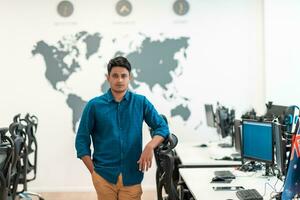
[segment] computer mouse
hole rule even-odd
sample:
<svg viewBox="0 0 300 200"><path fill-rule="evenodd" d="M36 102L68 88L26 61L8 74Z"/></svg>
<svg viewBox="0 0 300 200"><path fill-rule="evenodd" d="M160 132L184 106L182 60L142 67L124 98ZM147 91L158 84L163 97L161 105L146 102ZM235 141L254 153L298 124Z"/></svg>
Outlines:
<svg viewBox="0 0 300 200"><path fill-rule="evenodd" d="M212 182L223 182L226 180L224 178L217 176L216 176L212 178Z"/></svg>
<svg viewBox="0 0 300 200"><path fill-rule="evenodd" d="M232 158L228 156L225 156L221 159L224 160L234 160Z"/></svg>

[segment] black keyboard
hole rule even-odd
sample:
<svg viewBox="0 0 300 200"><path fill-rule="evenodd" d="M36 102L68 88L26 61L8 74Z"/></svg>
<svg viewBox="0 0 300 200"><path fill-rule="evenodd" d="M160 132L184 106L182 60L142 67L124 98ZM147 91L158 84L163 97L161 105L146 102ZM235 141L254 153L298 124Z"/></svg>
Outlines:
<svg viewBox="0 0 300 200"><path fill-rule="evenodd" d="M226 179L235 179L235 175L230 171L226 170L222 171L216 171L214 172L215 176L220 177Z"/></svg>
<svg viewBox="0 0 300 200"><path fill-rule="evenodd" d="M258 192L256 189L247 189L245 190L240 190L236 192L237 197L241 200L263 200L263 198Z"/></svg>

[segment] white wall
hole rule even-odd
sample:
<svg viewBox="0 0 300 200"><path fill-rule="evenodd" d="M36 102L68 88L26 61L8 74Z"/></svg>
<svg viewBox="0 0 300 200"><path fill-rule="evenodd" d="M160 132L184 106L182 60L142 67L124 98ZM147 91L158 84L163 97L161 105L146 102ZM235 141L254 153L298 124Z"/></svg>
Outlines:
<svg viewBox="0 0 300 200"><path fill-rule="evenodd" d="M299 105L300 101L300 93L298 89L298 83L300 71L300 27L299 25L300 21L300 17L299 13L300 9L300 2L296 0L265 0L265 10L266 54L266 89L267 87L266 99L275 103L273 104L288 105Z"/></svg>
<svg viewBox="0 0 300 200"><path fill-rule="evenodd" d="M180 17L175 15L172 10L172 1L151 0L153 1L130 0L134 9L132 14L126 18L118 17L114 10L114 6L117 1L93 0L85 1L72 1L75 7L75 11L72 17L64 19L57 15L56 8L59 1L41 1L33 0L21 1L13 0L7 1L1 0L0 5L1 28L0 35L0 53L1 57L0 76L0 126L7 126L15 114L29 112L35 114L39 117L38 141L39 145L38 179L29 186L34 190L49 191L93 190L89 175L80 160L76 159L71 120L71 111L65 104L66 97L53 89L44 76L45 66L42 56L32 56L31 51L35 43L42 39L50 44L54 44L64 36L72 34L85 30L91 33L100 32L105 40L100 48L101 59L92 59L89 64L96 73L99 69L99 78L86 78L80 90L84 92L85 101L98 94L99 81L103 81L100 75L101 70L105 64L114 54L118 48L122 48L131 41L139 41L141 32L155 40L168 37L173 38L184 36L190 37L187 59L181 59L182 75L176 79L174 84L179 94L190 99L189 105L192 112L191 118L187 123L178 117L171 118L171 131L179 135L188 134L195 136L206 136L213 131L205 126L204 104L219 102L228 107L236 109L238 117L243 112L253 107L262 112L265 101L265 84L264 75L262 1L258 0L189 0L190 6L190 12L185 16ZM158 86L152 94L146 87L138 90L138 92L147 95L161 113L168 113L172 102L165 101L161 96L164 91ZM155 184L154 168L145 175L144 188L154 188ZM113 46L110 42L112 38L117 38L122 44ZM145 142L148 134L145 129Z"/></svg>

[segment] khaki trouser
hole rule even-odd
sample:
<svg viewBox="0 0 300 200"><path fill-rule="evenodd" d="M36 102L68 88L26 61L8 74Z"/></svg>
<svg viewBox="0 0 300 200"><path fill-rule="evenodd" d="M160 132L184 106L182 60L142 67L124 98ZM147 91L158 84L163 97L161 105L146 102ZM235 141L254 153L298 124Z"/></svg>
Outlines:
<svg viewBox="0 0 300 200"><path fill-rule="evenodd" d="M141 200L142 190L141 185L139 184L131 186L124 186L123 183L122 179L122 175L120 174L118 178L117 184L112 184L107 181L94 171L92 174L92 178L94 186L96 190L98 198L98 200Z"/></svg>

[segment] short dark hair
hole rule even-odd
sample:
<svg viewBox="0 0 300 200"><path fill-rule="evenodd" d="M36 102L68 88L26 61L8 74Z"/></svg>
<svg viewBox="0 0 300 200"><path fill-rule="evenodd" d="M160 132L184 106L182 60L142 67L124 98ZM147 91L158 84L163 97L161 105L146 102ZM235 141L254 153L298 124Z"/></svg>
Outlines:
<svg viewBox="0 0 300 200"><path fill-rule="evenodd" d="M131 70L131 65L129 61L124 57L120 56L116 57L110 60L107 66L107 70L109 75L113 67L117 67L118 66L126 68L129 72L130 74Z"/></svg>

